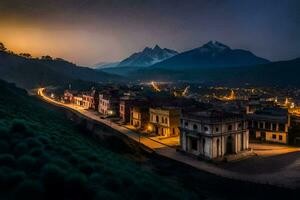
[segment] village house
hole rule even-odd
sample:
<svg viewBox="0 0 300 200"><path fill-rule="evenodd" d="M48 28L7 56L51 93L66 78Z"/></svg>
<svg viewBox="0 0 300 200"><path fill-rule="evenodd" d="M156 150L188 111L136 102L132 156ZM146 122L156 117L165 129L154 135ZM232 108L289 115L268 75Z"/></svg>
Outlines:
<svg viewBox="0 0 300 200"><path fill-rule="evenodd" d="M149 131L156 134L157 135L169 137L170 136L175 136L179 135L180 115L181 112L179 108L171 107L164 107L162 108L151 108L149 109L150 117Z"/></svg>
<svg viewBox="0 0 300 200"><path fill-rule="evenodd" d="M77 95L79 96L74 96L73 99L73 103L78 106L81 106L82 108L83 104L83 99L81 95Z"/></svg>
<svg viewBox="0 0 300 200"><path fill-rule="evenodd" d="M180 146L182 151L207 159L214 159L221 158L226 155L232 154L236 154L243 151L248 149L249 139L249 134L247 128L247 122L241 114L228 113L223 111L209 110L211 111L203 111L197 112L183 113L181 117L180 130Z"/></svg>
<svg viewBox="0 0 300 200"><path fill-rule="evenodd" d="M76 93L74 91L66 90L64 91L63 102L66 103L73 103L74 101L74 97Z"/></svg>
<svg viewBox="0 0 300 200"><path fill-rule="evenodd" d="M254 139L258 139L265 142L273 142L277 143L288 144L288 133L290 125L290 115L287 110L288 109L277 108L279 107L275 107L271 108L263 108L254 112L253 114L249 114L248 117L248 126L250 134L250 137Z"/></svg>
<svg viewBox="0 0 300 200"><path fill-rule="evenodd" d="M92 95L88 94L84 94L82 95L83 107L86 109L93 109L95 108L94 97Z"/></svg>
<svg viewBox="0 0 300 200"><path fill-rule="evenodd" d="M120 98L120 108L119 112L120 116L120 120L125 124L129 124L130 122L130 110L133 106L146 105L147 105L147 101L144 99L140 97L130 96L124 96Z"/></svg>
<svg viewBox="0 0 300 200"><path fill-rule="evenodd" d="M130 110L130 125L134 126L136 129L145 130L148 128L149 120L149 108L145 106L132 106Z"/></svg>
<svg viewBox="0 0 300 200"><path fill-rule="evenodd" d="M119 95L115 92L108 92L100 94L99 95L99 102L98 109L99 113L104 114L102 115L113 116L118 116L119 114Z"/></svg>

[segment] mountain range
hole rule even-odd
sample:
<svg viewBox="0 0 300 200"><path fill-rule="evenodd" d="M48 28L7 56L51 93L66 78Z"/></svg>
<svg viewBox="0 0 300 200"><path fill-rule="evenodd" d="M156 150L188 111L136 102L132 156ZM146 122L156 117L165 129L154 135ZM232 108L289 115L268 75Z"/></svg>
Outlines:
<svg viewBox="0 0 300 200"><path fill-rule="evenodd" d="M139 52L133 54L127 58L121 61L118 65L118 67L131 66L131 67L134 66L143 67L150 66L156 63L163 61L172 57L178 54L178 52L177 51L165 48L162 49L162 48L157 45L153 48L146 47L143 51Z"/></svg>
<svg viewBox="0 0 300 200"><path fill-rule="evenodd" d="M153 49L146 47L143 52L136 53L127 58L120 62L116 67L103 69L102 71L109 73L127 76L137 71L141 67L147 67L153 69L182 70L192 69L199 70L197 69L232 67L239 66L243 67L248 66L261 64L265 64L271 62L266 59L256 56L252 52L240 49L232 49L228 46L217 41L210 41L202 46L197 48L180 53L178 53L175 51L167 49L162 49L156 45ZM164 52L168 55L168 51L174 52L171 57L166 56L158 62L141 62L147 60L152 60L158 61L158 59L154 59L155 55L159 52ZM148 64L152 63L152 65Z"/></svg>
<svg viewBox="0 0 300 200"><path fill-rule="evenodd" d="M246 66L269 63L270 62L266 59L258 57L249 51L244 50L240 49L232 49L226 45L223 44L217 41L210 41L202 46L176 55L171 58L155 64L152 67L160 68L177 70L188 69L213 68L228 67L242 66Z"/></svg>
<svg viewBox="0 0 300 200"><path fill-rule="evenodd" d="M33 88L42 86L53 85L58 85L67 83L74 80L81 80L86 81L101 82L113 80L120 80L119 76L108 74L104 72L98 71L85 67L81 67L69 62L62 59L47 59L27 58L11 53L3 51L0 51L0 78L5 80L9 82L14 82L19 86L25 88Z"/></svg>

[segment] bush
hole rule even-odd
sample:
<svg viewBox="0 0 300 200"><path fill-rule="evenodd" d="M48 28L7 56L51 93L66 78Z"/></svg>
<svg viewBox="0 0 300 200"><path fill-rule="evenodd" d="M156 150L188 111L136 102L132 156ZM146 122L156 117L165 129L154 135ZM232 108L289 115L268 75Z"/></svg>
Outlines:
<svg viewBox="0 0 300 200"><path fill-rule="evenodd" d="M29 137L35 135L31 132L30 132L26 124L26 121L18 119L14 119L16 120L13 120L10 130L11 133L14 133L20 136L21 137Z"/></svg>
<svg viewBox="0 0 300 200"><path fill-rule="evenodd" d="M16 162L14 156L10 154L4 154L0 155L0 166L2 166L13 167L11 168L15 167Z"/></svg>
<svg viewBox="0 0 300 200"><path fill-rule="evenodd" d="M47 164L47 165L43 167L41 174L41 179L45 188L47 195L49 198L50 199L58 199L58 196L59 198L62 193L63 195L64 186L65 172L57 166L53 164Z"/></svg>
<svg viewBox="0 0 300 200"><path fill-rule="evenodd" d="M41 148L43 146L37 139L33 138L28 138L26 141L27 144L29 148Z"/></svg>
<svg viewBox="0 0 300 200"><path fill-rule="evenodd" d="M19 184L14 194L15 194L15 199L20 200L28 199L33 200L39 200L44 199L44 194L43 196L44 190L43 188L40 183L41 182L29 180L26 180Z"/></svg>
<svg viewBox="0 0 300 200"><path fill-rule="evenodd" d="M2 184L1 189L3 189L7 191L7 190L11 190L15 189L16 186L24 180L25 180L26 176L26 174L22 171L13 171L15 172L8 173L3 181L4 181L4 184Z"/></svg>
<svg viewBox="0 0 300 200"><path fill-rule="evenodd" d="M65 189L66 189L65 193L69 199L77 200L78 199L88 199L90 198L90 194L87 185L87 180L86 176L80 173L74 173L76 174L71 174L67 179L65 183Z"/></svg>
<svg viewBox="0 0 300 200"><path fill-rule="evenodd" d="M107 189L111 191L115 191L116 192L120 190L121 188L121 184L119 179L117 178L119 177L106 177L106 179L104 179L103 186Z"/></svg>
<svg viewBox="0 0 300 200"><path fill-rule="evenodd" d="M10 145L5 141L0 141L0 153L8 153L9 151Z"/></svg>
<svg viewBox="0 0 300 200"><path fill-rule="evenodd" d="M114 193L115 192L111 192L106 190L101 189L103 190L97 191L97 193L94 199L97 200L112 200L125 199L123 198L122 198Z"/></svg>
<svg viewBox="0 0 300 200"><path fill-rule="evenodd" d="M22 143L18 143L14 148L14 152L16 156L19 156L24 154L28 152L28 147L26 143L20 142Z"/></svg>
<svg viewBox="0 0 300 200"><path fill-rule="evenodd" d="M27 172L29 172L33 170L36 162L36 159L29 155L25 155L21 157L18 160L18 167L23 170Z"/></svg>
<svg viewBox="0 0 300 200"><path fill-rule="evenodd" d="M79 169L80 171L88 176L91 175L94 170L93 165L88 163L84 163L84 164L79 165Z"/></svg>

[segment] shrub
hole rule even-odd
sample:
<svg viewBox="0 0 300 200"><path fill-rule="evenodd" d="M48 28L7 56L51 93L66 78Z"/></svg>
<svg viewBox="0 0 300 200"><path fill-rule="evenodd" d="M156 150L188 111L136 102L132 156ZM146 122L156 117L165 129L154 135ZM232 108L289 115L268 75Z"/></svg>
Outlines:
<svg viewBox="0 0 300 200"><path fill-rule="evenodd" d="M112 200L125 199L123 198L122 198L116 194L117 193L111 192L103 189L99 191L97 191L97 193L94 199L97 200Z"/></svg>
<svg viewBox="0 0 300 200"><path fill-rule="evenodd" d="M18 160L18 167L23 170L27 172L29 172L33 170L36 162L36 159L33 157L29 155L25 155L21 156Z"/></svg>
<svg viewBox="0 0 300 200"><path fill-rule="evenodd" d="M56 199L63 193L64 187L64 182L65 172L57 166L54 164L47 164L47 165L43 167L41 174L41 179L46 190L47 196L50 197L52 197L48 199Z"/></svg>
<svg viewBox="0 0 300 200"><path fill-rule="evenodd" d="M27 144L29 148L41 148L43 146L37 139L33 138L28 138L26 141Z"/></svg>
<svg viewBox="0 0 300 200"><path fill-rule="evenodd" d="M87 185L87 180L86 176L80 173L73 173L75 174L71 174L67 179L65 183L65 193L69 199L88 199L90 198L90 194Z"/></svg>
<svg viewBox="0 0 300 200"><path fill-rule="evenodd" d="M29 137L35 135L31 132L30 132L27 126L26 121L18 119L14 119L16 120L13 120L10 130L10 132L16 134L21 137Z"/></svg>
<svg viewBox="0 0 300 200"><path fill-rule="evenodd" d="M20 142L22 143L18 143L14 148L14 152L16 156L19 156L24 154L28 152L28 147L26 143Z"/></svg>
<svg viewBox="0 0 300 200"><path fill-rule="evenodd" d="M0 139L0 153L8 153L9 151L10 145L5 141L1 141Z"/></svg>
<svg viewBox="0 0 300 200"><path fill-rule="evenodd" d="M0 166L2 166L15 167L16 162L14 156L10 154L4 154L0 155Z"/></svg>
<svg viewBox="0 0 300 200"><path fill-rule="evenodd" d="M79 169L80 171L88 176L91 175L91 174L94 170L93 165L88 163L84 163L80 165L79 164Z"/></svg>
<svg viewBox="0 0 300 200"><path fill-rule="evenodd" d="M4 181L4 184L2 184L1 189L8 190L12 190L20 183L24 180L25 180L26 174L22 171L13 171L15 172L8 173L3 181Z"/></svg>
<svg viewBox="0 0 300 200"><path fill-rule="evenodd" d="M119 179L117 178L119 177L106 177L106 179L104 179L103 186L107 189L111 191L119 191L121 188L121 184Z"/></svg>
<svg viewBox="0 0 300 200"><path fill-rule="evenodd" d="M14 194L15 194L15 199L20 200L28 199L33 200L40 200L44 198L43 194L44 192L44 190L40 183L40 182L35 181L31 180L26 180L19 184Z"/></svg>

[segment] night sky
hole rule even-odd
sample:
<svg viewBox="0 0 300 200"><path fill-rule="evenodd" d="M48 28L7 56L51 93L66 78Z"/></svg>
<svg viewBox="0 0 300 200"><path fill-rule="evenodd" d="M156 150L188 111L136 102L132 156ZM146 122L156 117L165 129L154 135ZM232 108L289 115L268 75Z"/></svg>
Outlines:
<svg viewBox="0 0 300 200"><path fill-rule="evenodd" d="M202 45L210 40L217 40L234 48L241 48L249 50L259 56L275 61L295 58L300 56L300 0L180 0L64 0L0 0L0 41L4 42L8 48L18 52L27 52L37 56L49 54L55 57L62 57L82 65L91 65L99 62L120 60L134 52L142 50L146 45L151 47L156 44L179 51L188 50Z"/></svg>

